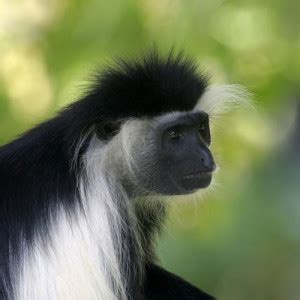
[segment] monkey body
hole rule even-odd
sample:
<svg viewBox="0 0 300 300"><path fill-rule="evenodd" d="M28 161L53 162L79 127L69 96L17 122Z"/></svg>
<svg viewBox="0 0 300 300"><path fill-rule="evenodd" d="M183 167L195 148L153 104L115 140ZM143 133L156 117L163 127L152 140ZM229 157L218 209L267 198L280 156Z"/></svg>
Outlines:
<svg viewBox="0 0 300 300"><path fill-rule="evenodd" d="M140 61L128 62L122 61L116 66L100 74L91 90L83 99L69 106L57 116L34 128L16 140L0 148L0 295L2 299L207 299L213 298L176 276L157 266L154 245L154 237L162 227L166 212L165 202L150 197L157 195L175 195L192 193L198 189L207 187L210 183L215 164L209 149L210 137L208 118L211 106L206 103L213 94L217 100L220 95L220 90L215 93L208 89L206 79L197 73L193 62L180 56L171 56L163 60L155 52ZM230 94L227 89L221 89L224 98ZM208 107L207 112L200 107Z"/></svg>

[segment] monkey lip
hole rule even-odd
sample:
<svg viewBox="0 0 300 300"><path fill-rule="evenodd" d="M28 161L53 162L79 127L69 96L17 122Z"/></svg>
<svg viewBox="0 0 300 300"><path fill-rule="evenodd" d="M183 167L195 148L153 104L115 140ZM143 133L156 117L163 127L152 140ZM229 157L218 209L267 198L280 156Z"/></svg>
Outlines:
<svg viewBox="0 0 300 300"><path fill-rule="evenodd" d="M182 177L181 184L186 191L194 191L198 189L205 188L209 186L211 182L212 178L212 172L205 172L201 171L203 172L196 172L188 174Z"/></svg>
<svg viewBox="0 0 300 300"><path fill-rule="evenodd" d="M183 176L183 179L189 179L200 178L198 179L203 178L210 177L212 176L212 172L196 172L194 173L193 173Z"/></svg>

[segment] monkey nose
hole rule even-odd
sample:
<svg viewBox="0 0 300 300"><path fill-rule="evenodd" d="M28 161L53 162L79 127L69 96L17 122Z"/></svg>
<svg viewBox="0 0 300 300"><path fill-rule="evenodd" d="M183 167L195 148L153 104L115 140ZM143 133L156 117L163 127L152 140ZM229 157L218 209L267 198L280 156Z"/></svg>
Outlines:
<svg viewBox="0 0 300 300"><path fill-rule="evenodd" d="M202 165L204 168L206 172L211 172L215 171L216 167L216 165L211 154L203 151L201 155L201 161Z"/></svg>

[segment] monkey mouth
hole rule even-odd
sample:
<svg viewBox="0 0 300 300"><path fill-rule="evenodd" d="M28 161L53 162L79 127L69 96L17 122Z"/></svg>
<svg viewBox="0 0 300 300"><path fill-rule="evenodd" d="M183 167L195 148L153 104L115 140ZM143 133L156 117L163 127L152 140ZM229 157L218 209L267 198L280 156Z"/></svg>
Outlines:
<svg viewBox="0 0 300 300"><path fill-rule="evenodd" d="M206 177L210 177L212 176L212 172L193 172L195 173L188 174L184 176L183 175L183 179L197 179L197 178L201 179Z"/></svg>
<svg viewBox="0 0 300 300"><path fill-rule="evenodd" d="M181 182L182 185L186 190L195 191L195 190L205 188L209 186L211 182L212 178L212 172L196 172L194 173L193 173L183 176Z"/></svg>

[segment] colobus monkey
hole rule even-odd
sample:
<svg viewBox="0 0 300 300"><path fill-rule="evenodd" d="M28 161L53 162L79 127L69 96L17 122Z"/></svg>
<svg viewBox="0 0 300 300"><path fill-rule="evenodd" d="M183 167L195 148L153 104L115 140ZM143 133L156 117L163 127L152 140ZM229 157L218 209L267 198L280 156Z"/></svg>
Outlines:
<svg viewBox="0 0 300 300"><path fill-rule="evenodd" d="M153 242L154 236L160 231L166 212L165 199L158 200L157 195L185 195L206 187L210 184L215 165L209 146L211 141L209 125L209 118L212 114L222 112L222 103L227 99L235 101L239 99L239 89L232 86L208 86L206 78L198 72L194 62L182 55L161 56L155 51L136 60L120 60L97 76L91 89L82 99L70 105L53 118L39 125L0 149L0 299L21 300L160 299L214 299L207 294L157 265Z"/></svg>

